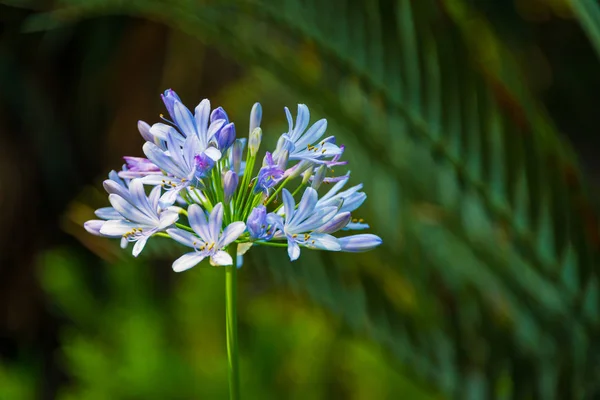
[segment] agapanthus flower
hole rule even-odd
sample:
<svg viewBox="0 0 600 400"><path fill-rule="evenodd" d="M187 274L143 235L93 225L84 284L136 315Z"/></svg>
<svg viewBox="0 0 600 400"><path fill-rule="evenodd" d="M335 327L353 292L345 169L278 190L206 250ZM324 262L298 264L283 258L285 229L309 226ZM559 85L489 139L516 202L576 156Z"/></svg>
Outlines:
<svg viewBox="0 0 600 400"><path fill-rule="evenodd" d="M125 248L129 242L135 242L132 255L137 256L143 249L148 239L154 234L164 230L175 223L180 215L176 211L162 209L158 203L160 195L160 187L155 187L147 197L143 185L139 179L132 179L128 189L119 185L115 186L112 180L104 183L109 193L109 200L113 209L107 208L98 210L97 215L106 220L99 228L99 235L111 237L121 237L121 247ZM91 223L95 226L100 225L96 222Z"/></svg>
<svg viewBox="0 0 600 400"><path fill-rule="evenodd" d="M281 135L273 152L266 151L264 157L259 155L263 132L261 127L262 107L256 102L250 114L247 138L236 139L236 127L221 106L212 110L208 99L202 100L192 114L173 90L166 90L162 96L170 118L151 126L143 121L138 122L138 130L146 142L143 147L146 157L124 157L125 164L119 173L112 171L104 184L112 206L96 210L97 219L85 223L85 229L96 235L121 238L123 246L135 241L133 255L139 254L150 236L162 236L176 241L194 250L176 259L172 266L175 271L187 270L207 258L213 266L233 265L233 255L240 263L243 254L255 245L286 246L291 260L298 259L302 247L309 249L356 252L369 250L381 244L381 240L377 235L363 234L340 237L333 236L338 232L368 228L366 222L352 215L367 200L361 183L343 190L350 178L349 173L335 174L334 170L347 164L341 158L345 148L337 145L334 136L324 137L328 121L321 119L309 127L310 116L307 106L299 104L295 124L289 109L285 109L289 125L289 131ZM328 184L334 184L320 198L316 190L322 190ZM300 192L301 198L297 205L294 196ZM147 196L144 185L153 186ZM173 207L176 201L182 208Z"/></svg>
<svg viewBox="0 0 600 400"><path fill-rule="evenodd" d="M338 212L338 206L318 206L318 195L316 191L309 187L305 191L297 208L292 195L287 189L283 189L284 219L280 218L273 223L278 229L273 238L283 238L287 239L289 256L292 261L296 260L300 254L300 245L305 247L324 250L337 251L341 250L341 247L334 236L326 233L319 229L324 227L335 217Z"/></svg>
<svg viewBox="0 0 600 400"><path fill-rule="evenodd" d="M285 110L289 125L289 129L287 133L282 135L277 143L277 147L273 155L274 160L277 162L285 149L289 154L289 160L302 160L314 163L328 163L327 159L339 155L343 152L343 148L338 147L335 143L335 138L331 136L321 140L327 128L327 122L324 118L316 122L306 131L310 118L310 114L307 106L299 103L297 116L295 125L291 114L287 106Z"/></svg>
<svg viewBox="0 0 600 400"><path fill-rule="evenodd" d="M251 239L256 240L269 240L273 237L275 229L271 228L270 225L274 222L273 215L268 215L266 207L261 204L253 209L248 217L246 226Z"/></svg>
<svg viewBox="0 0 600 400"><path fill-rule="evenodd" d="M269 189L279 183L283 177L285 171L281 167L281 166L274 162L271 152L267 152L265 158L263 167L259 171L257 178L257 182L255 188L255 192L259 192L261 191L268 192Z"/></svg>
<svg viewBox="0 0 600 400"><path fill-rule="evenodd" d="M230 224L221 232L221 228L223 223L223 208L220 202L213 209L207 220L205 212L196 204L192 204L188 210L188 217L193 233L178 228L166 230L173 239L186 246L193 248L194 251L183 255L173 263L173 271L180 272L189 269L201 262L205 258L210 257L211 265L218 266L225 266L234 264L232 258L227 252L222 250L239 237L245 229L245 224L242 222L234 222Z"/></svg>

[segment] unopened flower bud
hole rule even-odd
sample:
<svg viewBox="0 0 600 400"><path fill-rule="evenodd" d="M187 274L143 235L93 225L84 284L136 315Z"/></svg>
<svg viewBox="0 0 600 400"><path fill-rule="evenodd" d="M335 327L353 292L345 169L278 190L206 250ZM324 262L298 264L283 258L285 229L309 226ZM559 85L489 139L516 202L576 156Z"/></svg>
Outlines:
<svg viewBox="0 0 600 400"><path fill-rule="evenodd" d="M237 139L234 143L232 148L231 159L231 164L235 173L239 175L241 166L242 159L242 155L245 144L245 139Z"/></svg>
<svg viewBox="0 0 600 400"><path fill-rule="evenodd" d="M231 200L232 196L237 188L239 182L239 178L237 174L232 170L228 170L225 174L223 178L224 201L227 205Z"/></svg>
<svg viewBox="0 0 600 400"><path fill-rule="evenodd" d="M308 183L309 182L311 177L313 173L312 169L308 169L302 174L303 176L302 184L304 185Z"/></svg>
<svg viewBox="0 0 600 400"><path fill-rule="evenodd" d="M234 123L229 123L222 128L219 132L217 132L215 136L219 150L224 151L232 145L235 140L236 135Z"/></svg>
<svg viewBox="0 0 600 400"><path fill-rule="evenodd" d="M261 143L262 137L262 128L258 127L251 131L248 143L248 146L250 153L251 156L255 156L257 153Z"/></svg>
<svg viewBox="0 0 600 400"><path fill-rule="evenodd" d="M259 205L252 210L247 220L247 229L250 235L254 239L259 239L263 237L267 228L267 214L266 207L262 205Z"/></svg>
<svg viewBox="0 0 600 400"><path fill-rule="evenodd" d="M215 121L220 119L225 120L227 124L229 121L227 114L223 108L221 107L217 107L219 108L214 109L211 114L210 117L210 121L211 123Z"/></svg>
<svg viewBox="0 0 600 400"><path fill-rule="evenodd" d="M313 178L312 184L311 187L316 190L320 187L325 177L327 171L327 167L325 165L321 165L317 170Z"/></svg>
<svg viewBox="0 0 600 400"><path fill-rule="evenodd" d="M252 133L255 129L260 127L262 116L262 108L260 104L261 103L255 103L252 108L250 115L249 132L251 136Z"/></svg>
<svg viewBox="0 0 600 400"><path fill-rule="evenodd" d="M302 160L297 164L286 171L285 175L291 179L298 177L308 169L311 168L312 163L311 162L306 160Z"/></svg>

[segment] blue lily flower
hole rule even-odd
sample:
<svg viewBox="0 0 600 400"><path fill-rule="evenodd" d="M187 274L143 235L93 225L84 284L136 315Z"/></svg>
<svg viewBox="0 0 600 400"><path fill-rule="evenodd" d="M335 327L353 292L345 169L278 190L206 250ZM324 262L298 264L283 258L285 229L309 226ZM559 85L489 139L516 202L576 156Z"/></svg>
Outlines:
<svg viewBox="0 0 600 400"><path fill-rule="evenodd" d="M266 206L262 205L259 205L252 210L247 220L247 230L252 240L261 240L268 241L273 237L275 229L270 226L273 222L273 214L267 214Z"/></svg>
<svg viewBox="0 0 600 400"><path fill-rule="evenodd" d="M133 255L137 257L144 247L147 241L154 233L164 230L176 222L179 216L178 212L171 209L163 209L159 207L160 187L155 187L147 197L142 182L138 179L132 179L128 188L127 188L112 180L105 181L105 187L109 193L109 200L112 207L97 210L96 215L107 221L91 220L86 228L93 233L97 228L97 233L102 236L115 237L121 237L121 247L125 248L129 242L134 242Z"/></svg>
<svg viewBox="0 0 600 400"><path fill-rule="evenodd" d="M295 126L291 114L287 106L285 110L289 126L288 132L280 137L275 151L272 155L277 162L281 154L284 150L288 151L290 160L304 160L319 164L322 163L329 163L328 158L338 156L342 154L343 148L338 147L335 143L335 138L331 136L321 140L321 138L325 132L327 127L327 121L322 119L313 124L307 131L306 129L309 123L310 115L307 105L302 104L298 104L298 112Z"/></svg>
<svg viewBox="0 0 600 400"><path fill-rule="evenodd" d="M175 272L180 272L192 268L209 256L211 265L216 266L223 266L232 265L233 261L230 255L223 249L238 238L245 231L245 224L241 221L230 223L221 234L221 229L223 221L223 208L220 202L213 209L207 220L205 212L196 204L192 204L188 209L188 217L191 227L196 234L176 228L167 230L167 232L173 239L186 246L193 248L194 251L183 255L174 262L172 267Z"/></svg>
<svg viewBox="0 0 600 400"><path fill-rule="evenodd" d="M268 192L269 189L274 186L283 178L285 171L278 164L274 162L271 152L266 152L266 154L263 167L260 170L257 177L257 182L255 188L255 194L261 191Z"/></svg>
<svg viewBox="0 0 600 400"><path fill-rule="evenodd" d="M363 204L367 197L364 192L359 192L363 186L362 184L357 185L341 192L340 191L345 185L348 182L350 173L342 177L343 179L339 180L319 201L319 206L327 206L337 204L341 201L340 213L347 212L353 212ZM364 223L362 219L354 219L341 229L346 230L360 230L369 228L368 224Z"/></svg>
<svg viewBox="0 0 600 400"><path fill-rule="evenodd" d="M160 200L162 206L165 207L174 203L180 191L190 186L196 186L200 185L199 179L204 178L214 165L214 160L208 151L198 153L199 145L199 140L197 136L189 136L186 138L182 148L175 140L173 134L169 133L167 137L167 146L168 150L163 150L153 143L147 142L143 145L143 150L149 160L159 167L167 175L148 175L142 179L142 183L150 185L159 185L165 189L165 191Z"/></svg>
<svg viewBox="0 0 600 400"><path fill-rule="evenodd" d="M278 229L273 238L274 239L286 238L288 242L288 255L292 261L296 260L300 254L300 245L308 248L335 251L341 250L341 247L336 238L324 232L329 232L328 225L331 221L338 213L338 206L319 206L317 192L309 186L305 191L299 204L297 210L293 197L287 189L283 189L282 193L285 219L278 215L273 215L274 224Z"/></svg>

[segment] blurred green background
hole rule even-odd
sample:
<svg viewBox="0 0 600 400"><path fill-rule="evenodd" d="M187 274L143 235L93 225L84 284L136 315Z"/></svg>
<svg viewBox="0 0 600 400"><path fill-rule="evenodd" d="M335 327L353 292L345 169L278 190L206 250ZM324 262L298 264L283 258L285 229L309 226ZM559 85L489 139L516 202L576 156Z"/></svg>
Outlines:
<svg viewBox="0 0 600 400"><path fill-rule="evenodd" d="M182 250L158 237L137 260L119 249L116 242L88 235L81 226L107 200L100 184L110 169L120 169L123 155L142 156L137 120L156 122L163 109L159 94L172 87L189 107L206 98L226 109L244 136L250 107L257 100L263 104L264 152L287 127L282 107L307 103L315 120L327 117L330 131L345 146L354 185L363 181L369 197L359 213L385 241L378 250L359 255L306 252L292 265L283 249L252 249L240 274L239 303L242 394L249 399L600 399L600 327L598 191L600 176L598 120L600 105L600 7L596 0L377 0L367 1L171 0L0 0L0 399L227 399L223 270L199 267L182 274L172 273L170 263Z"/></svg>

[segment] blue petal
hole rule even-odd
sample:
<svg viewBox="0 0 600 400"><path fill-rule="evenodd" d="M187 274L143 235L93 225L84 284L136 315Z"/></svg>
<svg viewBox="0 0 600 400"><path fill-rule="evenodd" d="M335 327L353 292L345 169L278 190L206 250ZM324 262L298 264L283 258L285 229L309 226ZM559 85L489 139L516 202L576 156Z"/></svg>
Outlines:
<svg viewBox="0 0 600 400"><path fill-rule="evenodd" d="M310 114L309 110L307 106L303 104L298 104L298 112L295 126L290 139L295 143L300 137L305 130L308 125L310 118Z"/></svg>
<svg viewBox="0 0 600 400"><path fill-rule="evenodd" d="M284 205L285 219L285 225L289 224L293 216L295 207L295 203L293 197L288 190L284 188L282 191L282 196Z"/></svg>
<svg viewBox="0 0 600 400"><path fill-rule="evenodd" d="M292 239L288 237L288 254L291 261L295 261L300 255L300 248L298 244Z"/></svg>
<svg viewBox="0 0 600 400"><path fill-rule="evenodd" d="M121 197L115 194L109 194L109 201L112 205L122 216L131 221L140 224L148 225L153 226L158 222L158 218L151 218L145 214L136 207L131 204Z"/></svg>
<svg viewBox="0 0 600 400"><path fill-rule="evenodd" d="M181 272L189 269L193 267L202 261L206 256L205 254L198 252L193 252L182 255L173 263L172 267L175 272Z"/></svg>
<svg viewBox="0 0 600 400"><path fill-rule="evenodd" d="M309 130L297 140L295 144L296 148L300 149L301 148L305 148L309 145L317 141L322 137L325 132L327 128L327 119L321 119L313 124Z"/></svg>
<svg viewBox="0 0 600 400"><path fill-rule="evenodd" d="M145 246L149 237L150 236L143 236L137 240L134 246L132 253L134 257L137 257L141 252Z"/></svg>
<svg viewBox="0 0 600 400"><path fill-rule="evenodd" d="M210 241L216 243L218 242L223 220L223 208L222 203L218 203L213 209L209 217L208 228L210 235Z"/></svg>
<svg viewBox="0 0 600 400"><path fill-rule="evenodd" d="M323 250L334 251L341 251L341 246L337 238L328 234L322 233L312 233L309 238L304 244L306 247L319 249Z"/></svg>
<svg viewBox="0 0 600 400"><path fill-rule="evenodd" d="M172 239L185 246L194 248L199 247L205 243L202 239L198 237L187 231L177 228L171 228L166 231Z"/></svg>
<svg viewBox="0 0 600 400"><path fill-rule="evenodd" d="M211 242L211 235L205 213L200 206L196 204L191 204L188 209L188 219L190 223L191 228L206 242Z"/></svg>
<svg viewBox="0 0 600 400"><path fill-rule="evenodd" d="M149 203L148 199L145 192L143 184L139 179L133 179L130 183L129 189L132 199L131 203L148 217L153 220L157 217L157 212L156 208L153 209Z"/></svg>
<svg viewBox="0 0 600 400"><path fill-rule="evenodd" d="M217 248L221 248L225 247L231 243L239 237L244 231L246 227L243 222L237 221L239 222L234 222L227 226L223 232L217 244Z"/></svg>
<svg viewBox="0 0 600 400"><path fill-rule="evenodd" d="M123 218L122 217L113 207L106 207L95 210L95 214L96 216L104 220L119 219Z"/></svg>
<svg viewBox="0 0 600 400"><path fill-rule="evenodd" d="M132 200L131 199L131 196L129 190L125 187L117 183L116 181L112 180L106 180L102 183L107 193L111 194L115 194L120 196L128 201Z"/></svg>
<svg viewBox="0 0 600 400"><path fill-rule="evenodd" d="M233 262L232 258L227 252L223 251L217 251L216 253L212 255L210 259L211 263L211 265L216 266L228 266L233 264Z"/></svg>
<svg viewBox="0 0 600 400"><path fill-rule="evenodd" d="M210 112L210 103L208 99L203 99L195 109L195 117L197 130L200 141L202 148L206 147L208 143L207 133L208 131L208 124Z"/></svg>
<svg viewBox="0 0 600 400"><path fill-rule="evenodd" d="M154 212L157 212L159 204L159 200L161 195L161 187L159 186L155 186L151 191L148 197L149 201L151 207ZM144 183L143 179L141 183Z"/></svg>
<svg viewBox="0 0 600 400"><path fill-rule="evenodd" d="M347 252L358 252L367 251L379 246L382 242L381 238L375 235L371 234L359 234L350 236L337 239L341 246L341 250Z"/></svg>
<svg viewBox="0 0 600 400"><path fill-rule="evenodd" d="M101 228L100 231L101 234L104 235L116 237L121 236L126 233L139 226L139 224L123 220L111 220L105 222Z"/></svg>
<svg viewBox="0 0 600 400"><path fill-rule="evenodd" d="M94 235L100 236L104 236L99 232L106 221L104 220L89 220L84 223L84 227L86 231ZM121 235L116 235L117 237Z"/></svg>
<svg viewBox="0 0 600 400"><path fill-rule="evenodd" d="M351 196L350 197L345 199L340 210L341 212L346 211L351 212L355 210L361 206L364 202L366 200L367 196L364 192L362 192Z"/></svg>
<svg viewBox="0 0 600 400"><path fill-rule="evenodd" d="M147 142L143 146L143 151L147 157L152 162L168 174L176 176L180 178L187 178L185 171L179 166L155 144Z"/></svg>
<svg viewBox="0 0 600 400"><path fill-rule="evenodd" d="M154 137L150 132L150 126L149 124L145 122L140 120L139 122L138 120L138 129L141 135L145 141L154 142Z"/></svg>
<svg viewBox="0 0 600 400"><path fill-rule="evenodd" d="M311 215L311 216L301 223L287 229L288 233L301 233L311 231L319 228L333 218L338 212L337 207L325 207L327 208L320 209Z"/></svg>
<svg viewBox="0 0 600 400"><path fill-rule="evenodd" d="M317 229L316 228L316 232L323 233L332 233L338 231L347 226L351 219L351 215L350 212L343 212L338 214L333 218Z"/></svg>
<svg viewBox="0 0 600 400"><path fill-rule="evenodd" d="M291 225L297 225L307 218L311 212L313 212L318 199L318 195L316 191L312 188L308 187L305 191L303 195L296 211L292 219L287 223Z"/></svg>
<svg viewBox="0 0 600 400"><path fill-rule="evenodd" d="M193 116L188 108L184 106L180 101L176 101L173 106L174 116L173 114L174 121L178 126L186 138L191 135L197 135L194 117Z"/></svg>

